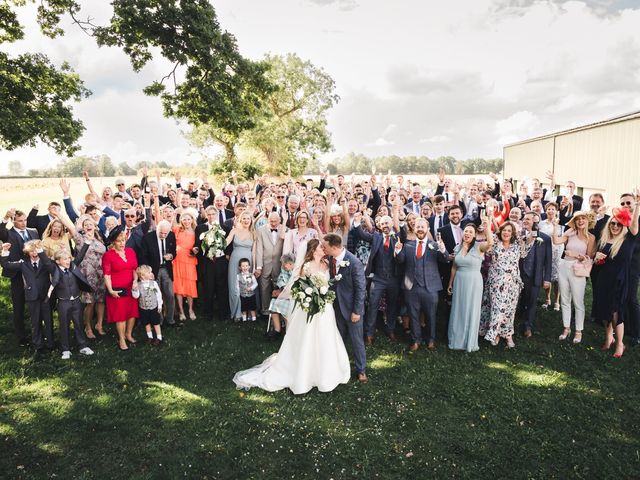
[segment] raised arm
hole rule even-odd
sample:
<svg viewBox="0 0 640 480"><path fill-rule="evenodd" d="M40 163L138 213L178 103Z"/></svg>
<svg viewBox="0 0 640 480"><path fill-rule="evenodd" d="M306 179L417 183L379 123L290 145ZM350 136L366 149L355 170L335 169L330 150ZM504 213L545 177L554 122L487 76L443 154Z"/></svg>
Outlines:
<svg viewBox="0 0 640 480"><path fill-rule="evenodd" d="M639 228L640 203L640 191L637 187L634 189L635 203L634 209L632 215L632 221L631 225L629 229L632 235L636 236L638 234Z"/></svg>
<svg viewBox="0 0 640 480"><path fill-rule="evenodd" d="M87 171L83 171L83 176L87 184L88 189L91 194L95 195L96 198L99 203L103 203L102 200L101 196L98 195L93 186L91 180Z"/></svg>

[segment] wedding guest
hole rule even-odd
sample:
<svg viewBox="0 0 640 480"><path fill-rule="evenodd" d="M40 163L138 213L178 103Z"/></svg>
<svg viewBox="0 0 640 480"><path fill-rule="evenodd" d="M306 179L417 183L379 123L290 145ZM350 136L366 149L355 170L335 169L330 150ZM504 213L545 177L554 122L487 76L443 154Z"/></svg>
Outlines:
<svg viewBox="0 0 640 480"><path fill-rule="evenodd" d="M602 350L607 351L615 342L615 350L614 357L619 358L624 354L624 323L627 319L627 312L626 305L629 299L630 269L634 246L634 238L638 233L638 215L640 211L640 197L627 195L634 198L634 209L632 214L626 208L613 208L612 215L602 233L595 257L595 264L593 268L597 273L596 280L593 286L593 300L592 313L594 318L605 326L606 335ZM616 336L614 340L614 329Z"/></svg>
<svg viewBox="0 0 640 480"><path fill-rule="evenodd" d="M307 211L301 210L296 213L295 220L295 228L286 232L284 235L283 254L290 254L295 257L300 244L308 242L311 238L318 238L318 232L309 226L310 218Z"/></svg>
<svg viewBox="0 0 640 480"><path fill-rule="evenodd" d="M448 292L452 297L452 304L448 327L449 350L463 350L470 352L478 350L478 333L479 329L483 287L483 279L480 270L486 253L493 245L493 236L489 235L486 242L480 243L476 241L477 227L472 223L467 223L463 230L462 241L454 250L455 257L448 286ZM486 216L483 225L484 229L489 229L489 221Z"/></svg>
<svg viewBox="0 0 640 480"><path fill-rule="evenodd" d="M23 256L23 249L26 242L39 239L39 235L36 229L28 228L26 216L22 211L13 208L9 209L0 223L0 242L8 243L12 246L9 252L8 261L12 262L19 261ZM29 343L24 323L25 293L24 283L21 275L16 271L11 271L3 269L2 276L6 278L10 278L11 288L11 301L13 309L12 311L14 330L20 346L27 347ZM11 229L7 229L7 224L10 219L13 225Z"/></svg>
<svg viewBox="0 0 640 480"><path fill-rule="evenodd" d="M36 351L40 352L44 351L46 338L46 345L49 350L54 349L53 321L51 315L48 292L51 285L50 276L54 269L54 265L45 253L40 240L30 240L24 243L22 251L22 258L15 260L11 260L10 251L14 246L10 243L3 243L0 261L4 274L16 275L23 284L24 296L31 320L32 345Z"/></svg>
<svg viewBox="0 0 640 480"><path fill-rule="evenodd" d="M133 290L133 296L138 302L140 323L144 326L147 338L145 342L148 345L159 346L163 340L162 336L161 327L162 319L161 315L163 302L163 296L158 285L154 279L152 268L148 265L141 265L135 270L138 278L137 288Z"/></svg>
<svg viewBox="0 0 640 480"><path fill-rule="evenodd" d="M634 241L634 245L630 263L628 296L626 330L631 342L632 347L640 345L640 305L638 299L638 286L640 278L640 235L636 235ZM635 199L633 194L626 193L621 196L620 201L620 208L627 209L632 215L635 204L638 199L638 191ZM606 211L606 207L602 207L599 213Z"/></svg>
<svg viewBox="0 0 640 480"><path fill-rule="evenodd" d="M527 252L520 261L520 272L523 283L523 288L520 301L520 307L523 318L521 328L525 337L531 337L535 326L537 300L540 288L549 289L551 285L552 255L551 238L538 230L539 217L533 212L529 212L524 215L522 222L522 231L526 242L531 244Z"/></svg>
<svg viewBox="0 0 640 480"><path fill-rule="evenodd" d="M419 218L415 222L416 236L416 241L408 241L405 245L397 241L394 251L397 260L404 268L404 278L402 285L410 313L411 329L411 344L409 348L411 352L417 351L422 341L421 313L425 315L430 327L427 342L427 347L430 351L435 349L436 331L436 315L439 293L442 289L441 277L437 265L438 261L446 261L445 246L441 241L438 245L428 238L429 225L425 219Z"/></svg>
<svg viewBox="0 0 640 480"><path fill-rule="evenodd" d="M143 237L141 263L150 267L159 289L163 300L162 303L165 313L160 320L161 325L165 322L170 326L175 325L175 303L173 279L173 267L172 263L176 256L176 238L174 234L171 230L171 224L166 220L161 220L158 224L155 231L149 232Z"/></svg>
<svg viewBox="0 0 640 480"><path fill-rule="evenodd" d="M291 230L296 228L298 210L299 210L301 198L297 195L290 195L287 201L287 206L286 210L281 212L282 222L287 228ZM307 223L308 221L308 214L307 216Z"/></svg>
<svg viewBox="0 0 640 480"><path fill-rule="evenodd" d="M55 261L57 266L53 269L51 277L51 284L57 303L60 333L60 345L62 352L61 359L67 360L71 358L69 326L73 323L74 329L74 335L79 353L83 355L94 355L93 351L88 345L88 340L84 332L82 316L83 309L80 299L82 291L91 292L91 287L78 267L83 258L88 246L87 245L73 263L70 253L64 250L59 250L55 255Z"/></svg>
<svg viewBox="0 0 640 480"><path fill-rule="evenodd" d="M29 213L27 217L27 227L36 229L40 237L43 238L44 232L48 226L61 211L61 205L57 202L54 201L49 203L48 208L48 214L44 215L38 215L38 205L35 205Z"/></svg>
<svg viewBox="0 0 640 480"><path fill-rule="evenodd" d="M608 209L604 202L604 198L602 194L597 192L590 195L589 200L589 205L590 211L595 217L596 223L589 233L592 233L595 237L597 243L600 239L600 235L610 216L606 213ZM631 209L632 200L627 200L631 203L627 206ZM626 201L623 207L627 208Z"/></svg>
<svg viewBox="0 0 640 480"><path fill-rule="evenodd" d="M239 261L238 267L239 271L237 275L238 290L240 294L242 321L256 321L256 313L257 307L256 296L256 292L258 285L255 275L251 271L250 261L244 258Z"/></svg>
<svg viewBox="0 0 640 480"><path fill-rule="evenodd" d="M295 260L291 255L283 255L280 261L281 265L281 270L274 284L275 287L271 294L271 301L269 307L271 314L271 318L273 325L273 329L266 334L270 338L278 337L281 333L282 326L280 316L286 318L289 313L290 299L280 297L282 291L292 277Z"/></svg>
<svg viewBox="0 0 640 480"><path fill-rule="evenodd" d="M285 231L286 227L281 224L280 216L275 212L271 212L268 216L268 224L262 227L256 229L256 259L255 270L259 283L262 315L268 316L269 312L273 289L277 279L281 272L280 259L283 253ZM295 254L289 254L294 258Z"/></svg>
<svg viewBox="0 0 640 480"><path fill-rule="evenodd" d="M184 297L187 300L188 310L190 320L196 320L196 315L193 308L193 299L198 297L197 286L197 259L196 255L198 250L195 244L196 240L195 231L198 214L194 209L187 208L181 211L180 220L180 224L173 227L173 232L176 239L176 256L172 263L173 271L173 285L177 300L180 321L183 322L187 319L184 310Z"/></svg>
<svg viewBox="0 0 640 480"><path fill-rule="evenodd" d="M516 228L510 221L506 221L498 229L497 237L490 251L491 255L491 263L483 296L479 334L494 346L498 345L501 338L506 340L508 348L514 348L515 344L512 338L514 331L514 318L518 304L519 296L524 284L520 276L519 265L520 258L526 256L528 250L523 241L519 241L516 232Z"/></svg>
<svg viewBox="0 0 640 480"><path fill-rule="evenodd" d="M53 259L56 253L61 250L66 250L71 256L73 246L69 234L61 220L56 217L59 213L54 213L55 217L54 218L45 229L42 235L42 245L47 255L50 259Z"/></svg>
<svg viewBox="0 0 640 480"><path fill-rule="evenodd" d="M559 265L559 274L560 296L562 304L563 333L558 337L561 341L566 339L571 334L571 309L572 301L575 311L575 332L573 343L580 343L582 339L582 331L584 327L585 310L584 299L584 294L586 286L586 276L578 276L575 271L576 262L590 262L595 254L596 241L594 235L588 232L593 226L589 220L588 212L577 211L567 223L567 230L562 236L558 236L557 230L553 229L553 244L565 246L564 254ZM558 225L559 219L555 216L553 220Z"/></svg>
<svg viewBox="0 0 640 480"><path fill-rule="evenodd" d="M109 249L102 257L102 265L106 290L108 294L106 298L107 323L115 323L119 347L122 352L129 349L127 342L135 345L136 341L132 334L135 323L135 319L139 317L138 305L131 295L132 288L137 286L136 268L138 267L138 261L134 250L125 246L126 242L126 237L123 226L118 226L110 234L108 241Z"/></svg>
<svg viewBox="0 0 640 480"><path fill-rule="evenodd" d="M436 232L450 222L448 214L445 210L445 203L444 198L440 195L436 195L433 200L433 204L434 210L433 216L428 219L430 230L432 240L436 238Z"/></svg>
<svg viewBox="0 0 640 480"><path fill-rule="evenodd" d="M105 308L105 285L101 259L107 250L94 220L87 216L80 217L79 222L81 227L79 231L68 218L61 216L57 218L66 226L75 242L77 248L80 252L87 245L82 262L78 264L79 268L86 282L90 285L91 290L81 291L81 301L84 306L83 318L84 322L84 331L87 338L92 339L96 338L93 332L92 323L95 312L96 319L95 329L100 336L106 335L103 327Z"/></svg>
<svg viewBox="0 0 640 480"><path fill-rule="evenodd" d="M551 288L546 290L547 296L546 301L541 307L546 310L551 306L551 295L554 288L556 293L553 309L560 312L560 303L559 272L559 266L564 250L564 243L557 244L553 241L552 248L552 260L551 283ZM539 222L539 230L553 239L554 234L561 237L564 227L558 223L557 206L554 201L546 203L546 219Z"/></svg>
<svg viewBox="0 0 640 480"><path fill-rule="evenodd" d="M252 229L252 215L245 211L235 218L235 224L227 236L227 246L233 245L233 249L229 261L228 276L229 294L230 316L234 321L241 321L241 302L237 279L239 260L245 258L249 260L251 267L254 263L256 243Z"/></svg>

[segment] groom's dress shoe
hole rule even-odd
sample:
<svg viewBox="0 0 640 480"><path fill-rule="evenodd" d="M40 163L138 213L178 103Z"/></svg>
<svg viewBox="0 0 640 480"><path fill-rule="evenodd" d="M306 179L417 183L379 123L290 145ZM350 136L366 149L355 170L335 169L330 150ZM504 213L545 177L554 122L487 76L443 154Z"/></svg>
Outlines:
<svg viewBox="0 0 640 480"><path fill-rule="evenodd" d="M419 349L419 345L418 343L414 343L409 346L409 350L410 352L414 352L418 350Z"/></svg>
<svg viewBox="0 0 640 480"><path fill-rule="evenodd" d="M367 346L369 346L373 345L374 341L374 337L372 336L366 336L366 342L365 342Z"/></svg>
<svg viewBox="0 0 640 480"><path fill-rule="evenodd" d="M435 342L431 341L429 341L428 344L427 349L431 351L435 351L436 349L436 347Z"/></svg>
<svg viewBox="0 0 640 480"><path fill-rule="evenodd" d="M395 333L392 330L391 332L387 332L387 334L386 334L390 341L396 342L395 341L397 340L396 337Z"/></svg>
<svg viewBox="0 0 640 480"><path fill-rule="evenodd" d="M367 384L368 382L368 378L365 372L358 374L358 381L362 384Z"/></svg>

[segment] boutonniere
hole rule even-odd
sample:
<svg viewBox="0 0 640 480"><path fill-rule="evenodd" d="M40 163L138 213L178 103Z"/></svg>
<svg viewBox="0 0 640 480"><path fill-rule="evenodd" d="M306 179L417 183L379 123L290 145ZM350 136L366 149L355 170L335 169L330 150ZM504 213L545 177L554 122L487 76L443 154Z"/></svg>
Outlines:
<svg viewBox="0 0 640 480"><path fill-rule="evenodd" d="M341 274L337 274L336 276L335 274L334 281L336 281L336 282L341 280L342 276Z"/></svg>
<svg viewBox="0 0 640 480"><path fill-rule="evenodd" d="M437 246L434 242L430 241L428 241L427 244L427 248L432 251L433 251L437 250Z"/></svg>
<svg viewBox="0 0 640 480"><path fill-rule="evenodd" d="M536 244L538 244L538 245L543 243L545 241L542 238L538 237L535 240Z"/></svg>
<svg viewBox="0 0 640 480"><path fill-rule="evenodd" d="M391 238L395 238L396 237L396 233L393 231L392 230L389 234L390 239Z"/></svg>
<svg viewBox="0 0 640 480"><path fill-rule="evenodd" d="M344 268L349 266L351 262L344 260L338 264L340 268Z"/></svg>

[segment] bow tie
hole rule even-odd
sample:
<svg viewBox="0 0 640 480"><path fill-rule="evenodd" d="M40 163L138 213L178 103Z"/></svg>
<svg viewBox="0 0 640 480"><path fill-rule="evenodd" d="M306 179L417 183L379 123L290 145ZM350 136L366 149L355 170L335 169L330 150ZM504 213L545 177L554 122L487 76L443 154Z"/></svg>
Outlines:
<svg viewBox="0 0 640 480"><path fill-rule="evenodd" d="M278 231L277 227L276 229L271 229L271 232L278 232Z"/></svg>

